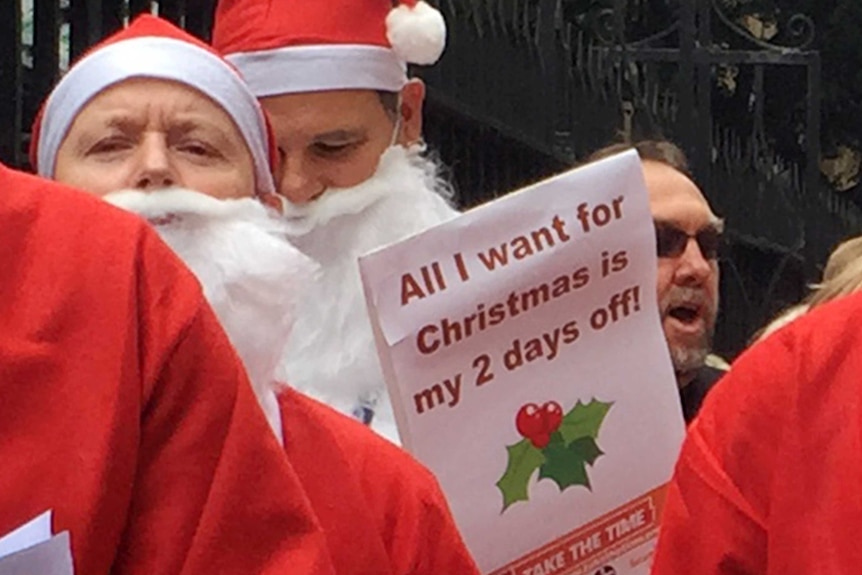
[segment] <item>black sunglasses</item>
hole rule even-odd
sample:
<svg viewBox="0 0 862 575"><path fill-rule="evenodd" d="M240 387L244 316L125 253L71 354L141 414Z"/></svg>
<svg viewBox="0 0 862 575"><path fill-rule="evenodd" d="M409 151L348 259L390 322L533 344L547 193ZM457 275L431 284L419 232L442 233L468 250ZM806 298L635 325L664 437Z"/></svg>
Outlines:
<svg viewBox="0 0 862 575"><path fill-rule="evenodd" d="M718 229L711 227L704 228L692 235L672 225L655 222L657 257L673 258L678 257L684 253L690 239L694 238L704 258L708 260L714 260L718 258L722 242L722 234Z"/></svg>

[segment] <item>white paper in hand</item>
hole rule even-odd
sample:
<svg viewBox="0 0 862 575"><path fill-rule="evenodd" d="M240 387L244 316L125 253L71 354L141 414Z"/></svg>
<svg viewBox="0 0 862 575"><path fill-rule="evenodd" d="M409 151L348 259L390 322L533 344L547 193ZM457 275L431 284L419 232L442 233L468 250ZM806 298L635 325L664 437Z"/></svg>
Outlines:
<svg viewBox="0 0 862 575"><path fill-rule="evenodd" d="M0 575L73 575L74 571L68 531L52 537L51 522L52 514L49 510L0 538Z"/></svg>
<svg viewBox="0 0 862 575"><path fill-rule="evenodd" d="M33 546L48 541L51 537L51 526L52 512L49 510L30 521L22 525L6 535L0 538L0 558L4 557Z"/></svg>
<svg viewBox="0 0 862 575"><path fill-rule="evenodd" d="M482 571L492 575L522 575L592 573L647 575L665 494L685 431L674 374L662 328L655 291L657 268L654 225L639 157L634 150L555 177L465 213L451 221L360 258L360 270L378 350L404 445L438 477L464 539Z"/></svg>
<svg viewBox="0 0 862 575"><path fill-rule="evenodd" d="M37 544L26 549L0 559L0 575L74 575L74 571L70 546L69 532L65 531L44 542Z"/></svg>

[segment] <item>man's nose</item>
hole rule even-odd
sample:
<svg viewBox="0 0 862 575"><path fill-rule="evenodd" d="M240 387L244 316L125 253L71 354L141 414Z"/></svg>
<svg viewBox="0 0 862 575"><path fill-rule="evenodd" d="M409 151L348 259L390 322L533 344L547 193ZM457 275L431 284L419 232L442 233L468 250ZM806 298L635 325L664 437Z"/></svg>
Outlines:
<svg viewBox="0 0 862 575"><path fill-rule="evenodd" d="M326 187L318 178L316 173L301 156L286 156L283 160L280 168L279 187L279 193L292 203L298 205L307 203L316 199L326 191Z"/></svg>
<svg viewBox="0 0 862 575"><path fill-rule="evenodd" d="M681 285L700 285L706 282L713 272L712 262L705 258L699 246L694 238L689 238L684 251L679 257L679 261L675 275L676 282Z"/></svg>
<svg viewBox="0 0 862 575"><path fill-rule="evenodd" d="M133 188L145 191L152 191L173 186L178 184L178 179L172 165L168 147L164 139L155 135L150 135L143 140L139 152L139 162L138 169L134 177Z"/></svg>

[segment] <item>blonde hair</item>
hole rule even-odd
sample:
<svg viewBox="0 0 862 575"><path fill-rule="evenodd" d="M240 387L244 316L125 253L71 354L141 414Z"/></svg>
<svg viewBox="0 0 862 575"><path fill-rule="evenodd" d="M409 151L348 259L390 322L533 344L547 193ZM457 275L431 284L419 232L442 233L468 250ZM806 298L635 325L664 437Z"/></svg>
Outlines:
<svg viewBox="0 0 862 575"><path fill-rule="evenodd" d="M822 281L824 283L828 282L840 274L846 267L859 259L862 255L862 236L858 236L853 238L846 240L837 246L830 255L823 272Z"/></svg>
<svg viewBox="0 0 862 575"><path fill-rule="evenodd" d="M850 294L862 289L862 255L856 254L853 258L849 258L838 267L834 266L828 278L824 271L824 282L804 300L810 309L827 302ZM830 270L827 264L826 272Z"/></svg>

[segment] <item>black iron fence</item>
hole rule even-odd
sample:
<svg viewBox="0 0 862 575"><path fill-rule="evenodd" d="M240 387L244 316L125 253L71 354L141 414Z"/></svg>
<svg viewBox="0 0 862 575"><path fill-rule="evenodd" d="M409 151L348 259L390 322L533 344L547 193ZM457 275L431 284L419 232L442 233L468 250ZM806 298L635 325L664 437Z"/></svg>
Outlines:
<svg viewBox="0 0 862 575"><path fill-rule="evenodd" d="M856 205L832 193L819 174L820 88L820 54L810 46L815 33L813 22L802 14L785 14L781 20L762 23L739 10L744 3L708 0L440 0L451 27L450 45L440 65L421 73L435 93L444 93L473 125L503 125L510 140L527 145L536 156L533 164L544 168L576 163L591 151L614 140L665 136L678 142L687 150L698 180L717 212L727 218L730 244L722 266L723 309L716 338L719 350L731 356L740 349L749 335L778 311L803 295L831 249L842 239L862 232L862 214ZM471 180L471 198L478 202L522 184L536 175L520 173L503 182L496 175ZM505 165L495 148L473 148L473 162L486 166ZM464 143L455 137L437 142L454 161L466 152Z"/></svg>
<svg viewBox="0 0 862 575"><path fill-rule="evenodd" d="M3 0L0 4L0 127L0 160L18 166L26 166L26 149L29 139L29 129L40 103L50 90L70 61L103 37L121 28L129 17L144 12L153 11L181 25L191 32L202 37L207 37L212 24L214 2L210 0L161 0L155 3L148 0Z"/></svg>
<svg viewBox="0 0 862 575"><path fill-rule="evenodd" d="M437 0L450 25L449 46L440 64L418 72L429 85L425 138L449 168L462 205L471 206L561 170L612 140L665 136L680 142L692 159L698 179L718 213L726 217L731 242L723 264L723 311L718 332L718 349L731 356L771 314L800 297L830 249L843 237L862 232L862 216L857 207L833 194L819 177L820 55L809 47L814 25L802 15L788 15L767 42L717 0ZM40 103L70 60L137 13L153 10L206 39L212 24L213 0L5 0L0 9L0 160L25 167L29 127ZM785 114L791 135L770 133L770 114Z"/></svg>

